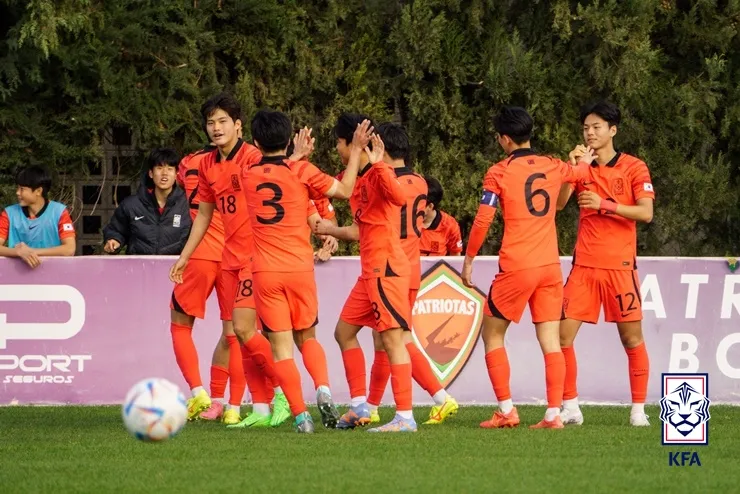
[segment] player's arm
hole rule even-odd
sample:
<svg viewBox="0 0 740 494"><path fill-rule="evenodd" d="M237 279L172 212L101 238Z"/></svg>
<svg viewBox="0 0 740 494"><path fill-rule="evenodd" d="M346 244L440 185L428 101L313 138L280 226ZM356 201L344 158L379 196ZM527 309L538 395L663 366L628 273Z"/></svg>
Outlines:
<svg viewBox="0 0 740 494"><path fill-rule="evenodd" d="M582 145L577 145L569 154L569 160L571 165L576 166L583 162L590 164L596 156L593 150ZM565 183L561 187L556 203L556 209L559 211L563 209L567 204L575 188L572 181L569 181L564 178ZM578 176L583 176L583 180L588 174L584 171L588 169L588 166L582 166L580 170L575 174Z"/></svg>
<svg viewBox="0 0 740 494"><path fill-rule="evenodd" d="M350 242L355 241L359 241L359 227L354 223L346 227L340 227L328 220L324 219L320 219L312 225L314 233L321 235L329 235L341 240Z"/></svg>
<svg viewBox="0 0 740 494"><path fill-rule="evenodd" d="M215 203L201 201L198 208L198 212L191 228L190 233L181 253L180 258L186 261L190 258L204 237L211 223L215 207Z"/></svg>
<svg viewBox="0 0 740 494"><path fill-rule="evenodd" d="M6 241L9 234L9 219L7 214L4 210L0 214L0 256L5 257L18 257L18 253L15 249L5 246Z"/></svg>
<svg viewBox="0 0 740 494"><path fill-rule="evenodd" d="M468 238L466 253L461 276L465 285L470 287L474 286L472 279L472 264L486 238L490 226L494 219L499 200L498 195L487 187L488 177L485 178L482 198Z"/></svg>
<svg viewBox="0 0 740 494"><path fill-rule="evenodd" d="M361 162L363 151L368 152L367 147L371 139L373 129L370 125L370 120L364 120L355 130L350 148L350 155L348 164L343 174L341 181L334 179L332 184L329 189L323 194L329 197L333 197L341 199L349 199L352 194Z"/></svg>
<svg viewBox="0 0 740 494"><path fill-rule="evenodd" d="M14 248L10 248L6 246L5 245L6 239L4 238L0 238L0 256L3 257L19 257L18 253L17 252Z"/></svg>
<svg viewBox="0 0 740 494"><path fill-rule="evenodd" d="M52 248L34 249L35 253L40 256L49 257L70 257L75 255L76 247L76 243L75 232L72 219L69 212L66 208L61 215L57 227L61 245Z"/></svg>
<svg viewBox="0 0 740 494"><path fill-rule="evenodd" d="M564 183L561 187L557 200L556 205L556 209L559 211L564 209L572 194L574 189L573 185L569 183Z"/></svg>
<svg viewBox="0 0 740 494"><path fill-rule="evenodd" d="M104 249L107 253L112 254L118 252L126 243L131 234L130 231L130 217L128 209L128 201L124 200L116 209L110 221L103 230L103 235Z"/></svg>

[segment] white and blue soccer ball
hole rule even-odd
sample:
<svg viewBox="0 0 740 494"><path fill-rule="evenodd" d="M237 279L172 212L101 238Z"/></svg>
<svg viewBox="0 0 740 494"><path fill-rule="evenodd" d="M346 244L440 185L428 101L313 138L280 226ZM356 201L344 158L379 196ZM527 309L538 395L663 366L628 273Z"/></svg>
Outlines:
<svg viewBox="0 0 740 494"><path fill-rule="evenodd" d="M136 383L127 394L122 407L123 420L127 430L136 438L143 441L162 441L174 436L183 428L187 419L187 405L185 397L176 385L165 379L157 378L149 378Z"/></svg>

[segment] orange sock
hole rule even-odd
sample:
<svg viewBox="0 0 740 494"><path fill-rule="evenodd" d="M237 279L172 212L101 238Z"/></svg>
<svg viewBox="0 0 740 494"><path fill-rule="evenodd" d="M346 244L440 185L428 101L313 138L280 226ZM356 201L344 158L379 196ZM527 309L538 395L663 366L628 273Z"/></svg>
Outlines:
<svg viewBox="0 0 740 494"><path fill-rule="evenodd" d="M443 389L435 375L427 359L413 342L405 344L411 359L412 371L412 377L430 396L434 396L435 394Z"/></svg>
<svg viewBox="0 0 740 494"><path fill-rule="evenodd" d="M325 352L321 344L314 338L304 341L301 351L303 359L304 366L313 379L315 390L322 386L329 387L328 367Z"/></svg>
<svg viewBox="0 0 740 494"><path fill-rule="evenodd" d="M486 353L485 358L489 376L496 397L499 402L511 399L510 384L510 368L507 353L503 346Z"/></svg>
<svg viewBox="0 0 740 494"><path fill-rule="evenodd" d="M210 370L211 374L210 384L211 398L214 399L224 399L225 391L229 376L229 372L228 369L218 366L212 365Z"/></svg>
<svg viewBox="0 0 740 494"><path fill-rule="evenodd" d="M247 353L245 348L241 345L242 359L242 364L246 381L251 397L253 404L263 403L266 404L270 403L272 399L270 395L271 388L268 387L266 379L260 371L253 359Z"/></svg>
<svg viewBox="0 0 740 494"><path fill-rule="evenodd" d="M368 404L378 407L381 402L391 374L391 367L387 352L380 350L376 350L370 376Z"/></svg>
<svg viewBox="0 0 740 494"><path fill-rule="evenodd" d="M256 333L244 345L248 353L254 360L261 373L273 382L279 381L274 368L274 361L271 346L268 340L260 333Z"/></svg>
<svg viewBox="0 0 740 494"><path fill-rule="evenodd" d="M176 360L182 374L190 389L202 386L202 382L199 370L199 363L197 351L192 338L192 328L187 326L171 323L171 334Z"/></svg>
<svg viewBox="0 0 740 494"><path fill-rule="evenodd" d="M401 364L391 365L391 383L397 412L412 411L412 365L409 363Z"/></svg>
<svg viewBox="0 0 740 494"><path fill-rule="evenodd" d="M297 368L293 359L288 359L275 362L275 369L280 381L282 389L288 401L293 416L297 416L306 411L307 409L302 395L301 378Z"/></svg>
<svg viewBox="0 0 740 494"><path fill-rule="evenodd" d="M570 346L571 347L562 347L562 352L564 356L566 368L565 377L563 399L568 400L574 399L578 396L577 389L577 362L574 347Z"/></svg>
<svg viewBox="0 0 740 494"><path fill-rule="evenodd" d="M366 396L366 371L364 353L360 347L347 350L342 352L342 356L345 369L346 378L349 386L350 394L351 398Z"/></svg>
<svg viewBox="0 0 740 494"><path fill-rule="evenodd" d="M236 335L229 335L227 338L230 354L229 355L229 389L230 395L229 400L229 404L233 406L238 406L242 403L246 386L246 380L242 363L242 355L239 342Z"/></svg>
<svg viewBox="0 0 740 494"><path fill-rule="evenodd" d="M625 348L628 357L631 395L633 403L645 403L647 394L647 389L649 377L649 359L644 340L641 344L633 348Z"/></svg>
<svg viewBox="0 0 740 494"><path fill-rule="evenodd" d="M544 355L546 378L546 388L548 408L560 408L562 404L566 367L565 359L561 350L558 352L552 352Z"/></svg>

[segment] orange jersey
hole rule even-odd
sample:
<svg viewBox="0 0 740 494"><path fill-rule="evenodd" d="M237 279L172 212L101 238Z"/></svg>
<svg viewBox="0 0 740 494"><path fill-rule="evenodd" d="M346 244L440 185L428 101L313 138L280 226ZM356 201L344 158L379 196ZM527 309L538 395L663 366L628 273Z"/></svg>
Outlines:
<svg viewBox="0 0 740 494"><path fill-rule="evenodd" d="M399 227L401 246L409 262L411 270L411 289L419 289L421 274L420 269L420 238L422 233L424 212L427 202L426 196L428 191L425 179L406 166L401 168L395 168L396 175L405 195L405 203L400 209Z"/></svg>
<svg viewBox="0 0 740 494"><path fill-rule="evenodd" d="M321 218L330 220L336 217L335 211L333 206L329 198L325 197L321 197L313 200L316 209Z"/></svg>
<svg viewBox="0 0 740 494"><path fill-rule="evenodd" d="M446 213L438 210L437 214L428 227L422 231L420 248L422 256L435 256L458 255L462 252L462 241L460 229L458 222L453 217Z"/></svg>
<svg viewBox="0 0 740 494"><path fill-rule="evenodd" d="M636 222L608 212L581 208L580 213L578 232L574 256L574 264L590 267L609 269L628 270L635 268L636 256ZM602 167L594 163L589 169L589 176L575 184L575 194L588 190L595 192L602 198L624 205L635 205L639 199L646 198L654 199L654 193L650 175L646 163L633 156L619 152L611 161Z"/></svg>
<svg viewBox="0 0 740 494"><path fill-rule="evenodd" d="M203 149L184 157L179 165L177 179L182 186L189 201L191 218L194 222L200 201L198 196L199 182L199 171L201 161L217 148L213 146L207 146ZM191 257L195 259L207 260L220 262L223 256L224 244L224 226L219 211L214 211L211 223L203 239Z"/></svg>
<svg viewBox="0 0 740 494"><path fill-rule="evenodd" d="M349 202L354 220L359 229L360 254L362 271L361 279L391 276L410 276L409 262L401 246L399 222L400 208L406 204L406 197L403 189L396 176L393 168L385 162L379 162L373 165L368 165L359 175Z"/></svg>
<svg viewBox="0 0 740 494"><path fill-rule="evenodd" d="M305 161L290 161L284 156L262 157L258 163L252 164L243 169L243 181L249 217L254 239L252 272L297 272L314 271L313 249L310 240L311 231L306 218L314 211L311 199L321 197L330 190L334 182L334 178L322 172L314 165Z"/></svg>
<svg viewBox="0 0 740 494"><path fill-rule="evenodd" d="M74 238L76 234L71 216L68 209L65 209L60 216L57 227L58 233L60 240L67 238ZM8 215L4 210L0 214L0 238L7 240L9 236L10 227L10 223ZM28 209L24 207L24 212L27 212L28 219L35 219L37 216L32 215ZM46 211L46 206L39 211L39 216Z"/></svg>
<svg viewBox="0 0 740 494"><path fill-rule="evenodd" d="M200 201L214 203L221 216L224 225L225 241L222 262L222 270L239 270L250 266L252 250L252 234L246 200L242 185L242 168L250 164L259 162L262 156L257 148L240 139L226 159L222 159L218 150L209 153L201 160L199 174L198 197Z"/></svg>
<svg viewBox="0 0 740 494"><path fill-rule="evenodd" d="M537 155L530 149L518 149L507 158L490 167L484 178L482 203L493 207L500 205L504 223L504 233L499 256L499 266L502 271L513 271L559 263L559 253L555 220L557 196L564 181L572 183L585 175L586 168L574 167L558 159Z"/></svg>

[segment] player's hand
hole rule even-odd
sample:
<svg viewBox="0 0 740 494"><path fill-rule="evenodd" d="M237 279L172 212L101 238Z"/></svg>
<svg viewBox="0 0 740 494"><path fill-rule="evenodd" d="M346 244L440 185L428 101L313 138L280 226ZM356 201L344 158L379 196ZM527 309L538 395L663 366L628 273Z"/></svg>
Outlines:
<svg viewBox="0 0 740 494"><path fill-rule="evenodd" d="M579 161L591 164L597 157L598 159L598 155L594 149L590 147L588 147L580 158Z"/></svg>
<svg viewBox="0 0 740 494"><path fill-rule="evenodd" d="M313 232L318 235L329 235L335 225L331 221L324 219L319 219L314 223L313 228Z"/></svg>
<svg viewBox="0 0 740 494"><path fill-rule="evenodd" d="M322 250L326 250L330 254L334 254L338 249L338 240L334 237L328 234L324 239Z"/></svg>
<svg viewBox="0 0 740 494"><path fill-rule="evenodd" d="M180 257L177 261L171 268L169 274L169 279L173 282L179 284L183 282L183 273L187 264L188 260Z"/></svg>
<svg viewBox="0 0 740 494"><path fill-rule="evenodd" d="M363 120L363 122L358 125L353 135L352 142L350 146L357 148L360 150L365 150L369 143L373 134L374 128L369 120Z"/></svg>
<svg viewBox="0 0 740 494"><path fill-rule="evenodd" d="M371 138L371 142L373 147L372 151L369 147L365 147L365 152L367 155L371 164L377 163L383 160L384 154L384 144L382 140L379 135L373 134Z"/></svg>
<svg viewBox="0 0 740 494"><path fill-rule="evenodd" d="M472 280L472 261L469 261L467 256L463 264L461 275L462 280L464 285L468 287L473 287L475 286Z"/></svg>
<svg viewBox="0 0 740 494"><path fill-rule="evenodd" d="M578 196L578 204L580 208L588 209L599 210L601 205L602 198L596 193L592 191L582 191Z"/></svg>
<svg viewBox="0 0 740 494"><path fill-rule="evenodd" d="M314 253L314 261L317 262L326 262L331 259L332 255L330 251L323 247L322 247Z"/></svg>
<svg viewBox="0 0 740 494"><path fill-rule="evenodd" d="M581 157L586 153L587 148L583 145L577 145L569 154L569 158L572 165L576 165Z"/></svg>
<svg viewBox="0 0 740 494"><path fill-rule="evenodd" d="M312 129L304 127L296 134L293 141L294 143L294 150L289 159L293 161L297 161L308 158L313 151L315 146L315 138L311 138Z"/></svg>
<svg viewBox="0 0 740 494"><path fill-rule="evenodd" d="M107 253L112 254L117 251L120 247L120 244L117 240L113 239L109 239L106 243L104 247L104 251Z"/></svg>
<svg viewBox="0 0 740 494"><path fill-rule="evenodd" d="M21 242L14 247L14 249L19 258L20 258L30 267L34 269L40 265L41 261L40 257L36 254L34 250L25 244L26 243Z"/></svg>

